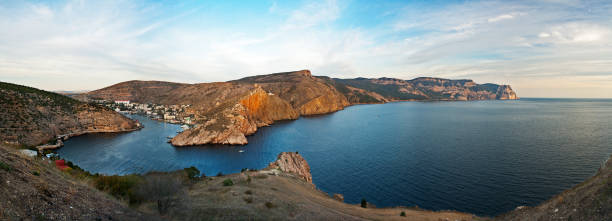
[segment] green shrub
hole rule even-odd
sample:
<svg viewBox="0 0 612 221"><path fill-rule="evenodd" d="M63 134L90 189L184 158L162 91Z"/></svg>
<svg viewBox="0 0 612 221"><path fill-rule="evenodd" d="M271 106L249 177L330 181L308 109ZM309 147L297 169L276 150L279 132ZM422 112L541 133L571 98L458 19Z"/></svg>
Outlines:
<svg viewBox="0 0 612 221"><path fill-rule="evenodd" d="M250 203L249 204L253 202L253 198L251 197L245 197L243 198L246 203Z"/></svg>
<svg viewBox="0 0 612 221"><path fill-rule="evenodd" d="M198 177L200 174L200 172L196 167L192 166L193 167L185 168L184 169L184 170L187 174L189 179L194 179L198 178Z"/></svg>
<svg viewBox="0 0 612 221"><path fill-rule="evenodd" d="M250 184L252 180L250 176L249 175L246 181L248 185L249 184Z"/></svg>
<svg viewBox="0 0 612 221"><path fill-rule="evenodd" d="M266 202L265 205L268 209L275 208L276 206L276 205L270 202Z"/></svg>
<svg viewBox="0 0 612 221"><path fill-rule="evenodd" d="M406 214L403 210L400 214L400 216L405 217L406 217Z"/></svg>
<svg viewBox="0 0 612 221"><path fill-rule="evenodd" d="M233 185L233 181L230 179L225 179L223 182L223 186L231 186Z"/></svg>
<svg viewBox="0 0 612 221"><path fill-rule="evenodd" d="M223 174L224 173L220 172L216 175L219 176L223 176Z"/></svg>
<svg viewBox="0 0 612 221"><path fill-rule="evenodd" d="M118 198L130 199L131 202L134 197L133 190L136 185L141 181L141 177L134 175L130 175L120 176L115 175L111 176L100 176L95 179L95 187L100 190L105 191L114 196Z"/></svg>
<svg viewBox="0 0 612 221"><path fill-rule="evenodd" d="M0 168L8 172L10 172L12 168L11 166L3 162L0 162Z"/></svg>
<svg viewBox="0 0 612 221"><path fill-rule="evenodd" d="M245 190L245 194L250 195L254 194L253 193L251 190L247 190L246 192Z"/></svg>
<svg viewBox="0 0 612 221"><path fill-rule="evenodd" d="M40 173L37 171L32 171L32 174L36 176L40 176Z"/></svg>
<svg viewBox="0 0 612 221"><path fill-rule="evenodd" d="M361 201L361 207L366 208L367 208L367 202L365 198L362 198Z"/></svg>

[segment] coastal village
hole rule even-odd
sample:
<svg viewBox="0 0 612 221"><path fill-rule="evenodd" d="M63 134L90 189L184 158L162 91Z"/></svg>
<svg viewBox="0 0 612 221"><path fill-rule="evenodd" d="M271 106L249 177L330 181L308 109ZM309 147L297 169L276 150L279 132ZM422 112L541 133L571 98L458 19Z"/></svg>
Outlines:
<svg viewBox="0 0 612 221"><path fill-rule="evenodd" d="M97 101L98 104L101 104L123 114L138 114L146 116L154 120L156 120L174 124L182 124L182 129L187 129L191 127L195 124L195 114L189 111L188 108L192 105L172 105L150 104L144 104L128 101L130 100L117 100L112 102L101 100L103 101Z"/></svg>

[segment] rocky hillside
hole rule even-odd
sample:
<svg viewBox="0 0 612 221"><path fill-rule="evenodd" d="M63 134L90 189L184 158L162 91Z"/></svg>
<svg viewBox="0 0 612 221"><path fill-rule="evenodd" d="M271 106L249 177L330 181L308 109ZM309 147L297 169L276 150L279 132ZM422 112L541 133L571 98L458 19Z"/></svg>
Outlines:
<svg viewBox="0 0 612 221"><path fill-rule="evenodd" d="M13 144L32 146L49 142L55 140L55 136L59 135L76 133L97 132L111 132L128 131L138 128L137 123L109 109L81 102L60 94L44 91L29 87L7 83L0 82L0 140Z"/></svg>
<svg viewBox="0 0 612 221"><path fill-rule="evenodd" d="M135 211L110 196L91 187L55 168L54 164L48 161L23 156L14 149L5 147L0 144L0 220L146 220L162 220L154 216L148 216L140 212Z"/></svg>
<svg viewBox="0 0 612 221"><path fill-rule="evenodd" d="M270 93L275 94L284 100L290 103L292 107L299 111L301 115L323 114L341 110L350 104L345 97L331 85L320 79L312 76L310 70L300 70L302 71L280 73L265 75L254 76L241 79L233 82L257 84Z"/></svg>
<svg viewBox="0 0 612 221"><path fill-rule="evenodd" d="M213 143L220 144L245 144L248 142L246 136L255 133L258 127L266 126L278 120L291 119L295 119L300 115L286 101L274 95L268 93L259 87L253 88L253 90L239 98L233 98L213 105L214 108L208 110L204 107L200 107L204 116L202 117L201 124L194 128L185 131L172 138L171 143L176 146L181 146Z"/></svg>
<svg viewBox="0 0 612 221"><path fill-rule="evenodd" d="M389 78L369 79L362 78L350 79L338 79L326 77L314 77L309 70L253 76L227 82L192 84L185 84L155 81L128 81L84 94L82 99L125 100L140 103L151 103L169 105L190 104L188 113L193 113L198 126L174 137L170 142L176 146L211 144L244 144L248 142L246 136L255 133L258 127L267 126L279 120L295 119L304 115L324 114L340 110L349 105L363 103L380 103L404 100L472 100L495 99L518 99L510 86L490 84L479 85L470 80L453 80L434 78L419 78L409 81Z"/></svg>

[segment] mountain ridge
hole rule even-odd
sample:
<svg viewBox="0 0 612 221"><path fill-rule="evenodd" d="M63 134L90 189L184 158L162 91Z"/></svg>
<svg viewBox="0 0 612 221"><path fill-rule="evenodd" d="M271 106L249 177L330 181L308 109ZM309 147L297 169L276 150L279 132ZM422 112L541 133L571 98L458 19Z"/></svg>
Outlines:
<svg viewBox="0 0 612 221"><path fill-rule="evenodd" d="M195 114L196 127L185 131L170 141L176 146L211 144L235 144L242 145L248 142L246 137L256 132L258 127L267 126L279 120L296 119L300 116L326 114L341 110L348 106L367 103L383 103L397 101L439 100L450 101L485 100L497 99L502 100L519 98L509 85L485 84L478 84L468 79L454 80L441 78L423 77L407 80L392 78L365 78L343 79L312 75L309 70L294 71L252 76L231 81L223 82L188 84L159 81L126 81L81 95L83 100L102 99L109 101L118 100L128 100L139 103L149 103L169 105L190 105L188 112ZM251 111L253 107L262 107L267 111L255 113Z"/></svg>

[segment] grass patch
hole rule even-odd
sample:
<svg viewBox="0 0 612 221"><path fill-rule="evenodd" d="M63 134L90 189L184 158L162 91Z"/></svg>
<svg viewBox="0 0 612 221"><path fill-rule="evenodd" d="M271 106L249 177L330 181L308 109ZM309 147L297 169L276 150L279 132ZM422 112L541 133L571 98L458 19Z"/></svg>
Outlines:
<svg viewBox="0 0 612 221"><path fill-rule="evenodd" d="M266 179L268 176L265 174L259 174L254 177L257 179Z"/></svg>
<svg viewBox="0 0 612 221"><path fill-rule="evenodd" d="M12 169L13 168L9 165L3 162L0 162L0 169L2 169L8 172L10 172Z"/></svg>
<svg viewBox="0 0 612 221"><path fill-rule="evenodd" d="M223 186L230 186L234 185L233 181L230 179L225 179L223 182Z"/></svg>

